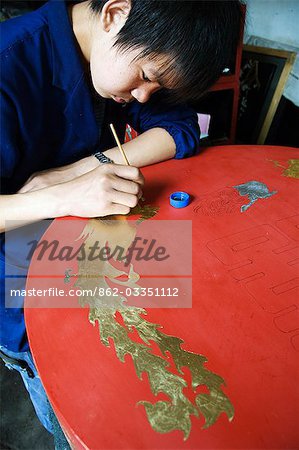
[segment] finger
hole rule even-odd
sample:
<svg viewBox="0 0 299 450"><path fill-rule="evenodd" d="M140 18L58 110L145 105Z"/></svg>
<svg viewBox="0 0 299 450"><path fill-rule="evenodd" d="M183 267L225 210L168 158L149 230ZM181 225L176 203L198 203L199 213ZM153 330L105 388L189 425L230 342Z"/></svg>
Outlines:
<svg viewBox="0 0 299 450"><path fill-rule="evenodd" d="M115 175L119 176L119 177L134 181L139 184L142 185L144 184L144 178L141 172L138 168L131 166L127 166L115 164L111 165L110 165Z"/></svg>
<svg viewBox="0 0 299 450"><path fill-rule="evenodd" d="M138 197L139 196L122 192L121 192L114 190L111 194L109 199L112 203L119 204L126 206L130 208L134 208L137 205L138 201Z"/></svg>
<svg viewBox="0 0 299 450"><path fill-rule="evenodd" d="M115 176L112 182L112 186L114 190L139 196L141 194L142 196L142 191L140 186L141 185L136 182L131 181L126 179Z"/></svg>
<svg viewBox="0 0 299 450"><path fill-rule="evenodd" d="M25 193L30 192L32 188L31 188L30 184L28 187L28 185L24 185L17 193Z"/></svg>
<svg viewBox="0 0 299 450"><path fill-rule="evenodd" d="M128 215L131 209L130 207L126 206L120 204L112 203L109 208L109 211L107 215Z"/></svg>
<svg viewBox="0 0 299 450"><path fill-rule="evenodd" d="M29 183L24 185L18 192L19 193L26 193L42 189L47 186L42 185L44 184L42 183L36 184L35 182L31 182Z"/></svg>

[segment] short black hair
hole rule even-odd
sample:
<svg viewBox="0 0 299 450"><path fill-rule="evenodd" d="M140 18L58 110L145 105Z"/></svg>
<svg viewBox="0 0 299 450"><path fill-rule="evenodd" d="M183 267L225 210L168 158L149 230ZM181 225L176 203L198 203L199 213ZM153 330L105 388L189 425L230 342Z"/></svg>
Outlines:
<svg viewBox="0 0 299 450"><path fill-rule="evenodd" d="M239 41L241 25L244 20L243 8L239 0L131 0L131 9L127 21L118 34L114 45L121 51L140 49L139 57L147 57L154 58L158 55L167 55L166 62L160 68L161 73L172 80L171 95L179 101L193 101L201 97L217 80L221 75L223 71L232 61ZM90 7L95 12L100 12L106 0L90 0Z"/></svg>

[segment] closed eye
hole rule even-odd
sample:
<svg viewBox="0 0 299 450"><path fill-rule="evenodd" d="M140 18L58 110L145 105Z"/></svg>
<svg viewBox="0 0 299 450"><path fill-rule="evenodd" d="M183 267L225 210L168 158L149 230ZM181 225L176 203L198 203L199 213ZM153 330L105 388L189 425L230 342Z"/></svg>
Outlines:
<svg viewBox="0 0 299 450"><path fill-rule="evenodd" d="M151 80L147 77L143 71L142 72L142 76L143 80L147 82L151 82Z"/></svg>

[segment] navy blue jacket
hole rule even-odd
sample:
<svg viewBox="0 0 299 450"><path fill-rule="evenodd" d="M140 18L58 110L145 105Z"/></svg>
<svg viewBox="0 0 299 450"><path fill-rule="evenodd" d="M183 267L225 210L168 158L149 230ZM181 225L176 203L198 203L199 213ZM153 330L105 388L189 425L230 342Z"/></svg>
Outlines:
<svg viewBox="0 0 299 450"><path fill-rule="evenodd" d="M186 106L172 107L164 105L159 95L154 96L147 104L140 104L136 101L124 107L111 100L107 101L105 117L100 140L98 127L95 119L91 92L82 65L75 38L64 1L53 0L34 12L1 23L1 194L15 194L33 172L61 166L71 163L91 154L97 149L104 150L115 146L108 124L113 121L120 136L124 136L125 124L128 123L140 133L152 128L159 127L165 128L172 136L176 144L176 158L183 158L194 154L198 148L200 136L196 113ZM29 347L25 337L25 327L21 309L2 310L2 321L0 343L15 351L25 350ZM4 280L1 276L1 304L4 302Z"/></svg>

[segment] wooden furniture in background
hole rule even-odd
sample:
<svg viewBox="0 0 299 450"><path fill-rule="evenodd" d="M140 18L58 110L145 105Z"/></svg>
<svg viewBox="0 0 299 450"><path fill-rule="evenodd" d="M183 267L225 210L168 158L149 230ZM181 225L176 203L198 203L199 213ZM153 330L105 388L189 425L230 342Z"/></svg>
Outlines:
<svg viewBox="0 0 299 450"><path fill-rule="evenodd" d="M284 87L289 75L296 57L296 53L288 51L271 48L248 45L244 45L243 50L240 81L241 85L240 102L237 137L239 141L248 144L264 144L284 89Z"/></svg>

